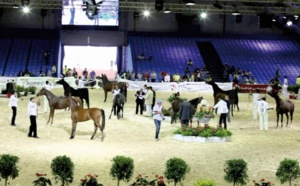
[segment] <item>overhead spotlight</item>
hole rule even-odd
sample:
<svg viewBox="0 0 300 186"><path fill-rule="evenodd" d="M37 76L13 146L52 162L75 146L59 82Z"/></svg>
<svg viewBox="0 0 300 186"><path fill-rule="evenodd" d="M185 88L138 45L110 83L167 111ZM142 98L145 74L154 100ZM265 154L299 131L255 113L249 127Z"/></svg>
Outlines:
<svg viewBox="0 0 300 186"><path fill-rule="evenodd" d="M207 17L207 13L206 12L202 12L200 15L201 18L204 19Z"/></svg>
<svg viewBox="0 0 300 186"><path fill-rule="evenodd" d="M233 13L232 11L232 15L237 16L242 14L238 11L234 11Z"/></svg>
<svg viewBox="0 0 300 186"><path fill-rule="evenodd" d="M293 24L294 23L290 20L288 20L286 24L288 26L292 26Z"/></svg>
<svg viewBox="0 0 300 186"><path fill-rule="evenodd" d="M213 3L213 6L218 9L223 9L223 6L217 3Z"/></svg>
<svg viewBox="0 0 300 186"><path fill-rule="evenodd" d="M148 10L145 10L143 13L144 16L147 17L151 14L150 13Z"/></svg>
<svg viewBox="0 0 300 186"><path fill-rule="evenodd" d="M164 10L164 13L171 13L171 10L167 8Z"/></svg>
<svg viewBox="0 0 300 186"><path fill-rule="evenodd" d="M29 9L26 5L24 8L23 6L23 12L25 13L29 13Z"/></svg>
<svg viewBox="0 0 300 186"><path fill-rule="evenodd" d="M19 8L19 5L14 4L13 7L14 8Z"/></svg>
<svg viewBox="0 0 300 186"><path fill-rule="evenodd" d="M195 5L195 1L193 0L188 0L186 3L187 6L194 6Z"/></svg>
<svg viewBox="0 0 300 186"><path fill-rule="evenodd" d="M163 10L163 0L156 0L155 5L155 10L158 12Z"/></svg>

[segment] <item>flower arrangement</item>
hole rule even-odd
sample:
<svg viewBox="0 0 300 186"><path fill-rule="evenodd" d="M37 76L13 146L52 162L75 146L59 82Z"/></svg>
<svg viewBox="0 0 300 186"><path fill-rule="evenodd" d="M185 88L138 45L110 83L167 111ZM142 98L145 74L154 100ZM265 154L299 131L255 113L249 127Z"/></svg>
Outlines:
<svg viewBox="0 0 300 186"><path fill-rule="evenodd" d="M36 175L38 178L37 180L33 181L33 185L36 186L45 186L49 185L51 186L52 184L50 179L48 179L44 177L48 175L44 173L36 173Z"/></svg>
<svg viewBox="0 0 300 186"><path fill-rule="evenodd" d="M199 109L198 113L197 111L197 116L199 119L206 118L214 118L215 116L215 114L211 106L207 107L200 106Z"/></svg>
<svg viewBox="0 0 300 186"><path fill-rule="evenodd" d="M94 174L87 174L84 178L79 181L81 181L80 186L103 186L103 184L98 183L97 179L98 175Z"/></svg>
<svg viewBox="0 0 300 186"><path fill-rule="evenodd" d="M257 182L254 180L253 179L254 186L271 186L275 184L268 181L266 181L266 180L262 178L259 182Z"/></svg>
<svg viewBox="0 0 300 186"><path fill-rule="evenodd" d="M169 98L166 100L170 103L176 99L178 99L182 101L183 103L183 99L179 97L179 93L175 93L171 94Z"/></svg>
<svg viewBox="0 0 300 186"><path fill-rule="evenodd" d="M133 186L144 186L148 185L155 186L166 186L164 182L164 177L162 176L157 175L156 174L155 179L154 179L150 181L146 180L148 179L148 176L144 176L144 177L140 174L136 177L136 181L130 185Z"/></svg>
<svg viewBox="0 0 300 186"><path fill-rule="evenodd" d="M192 136L209 137L225 137L230 136L232 135L231 131L227 130L228 129L223 129L218 127L218 128L213 127L207 124L206 124L202 127L203 126L198 126L194 128L186 127L188 126L183 126L175 131L174 134L180 134L183 136Z"/></svg>

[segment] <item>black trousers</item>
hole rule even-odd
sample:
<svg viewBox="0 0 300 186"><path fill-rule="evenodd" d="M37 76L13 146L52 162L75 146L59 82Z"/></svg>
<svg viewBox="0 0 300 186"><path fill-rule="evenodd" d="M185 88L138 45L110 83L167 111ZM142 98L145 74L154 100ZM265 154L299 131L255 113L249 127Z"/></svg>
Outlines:
<svg viewBox="0 0 300 186"><path fill-rule="evenodd" d="M29 128L29 131L28 136L29 136L32 137L30 136L37 137L37 129L36 116L31 115L30 118L30 124L31 124Z"/></svg>
<svg viewBox="0 0 300 186"><path fill-rule="evenodd" d="M15 125L15 120L17 113L17 107L14 106L10 108L12 108L13 115L12 116L11 125Z"/></svg>
<svg viewBox="0 0 300 186"><path fill-rule="evenodd" d="M224 129L227 129L227 125L226 121L227 113L223 113L220 115L219 126L222 127L222 123L224 123Z"/></svg>
<svg viewBox="0 0 300 186"><path fill-rule="evenodd" d="M141 101L136 101L136 112L135 112L137 115L140 109L140 114L143 114L144 108L144 100L139 100Z"/></svg>

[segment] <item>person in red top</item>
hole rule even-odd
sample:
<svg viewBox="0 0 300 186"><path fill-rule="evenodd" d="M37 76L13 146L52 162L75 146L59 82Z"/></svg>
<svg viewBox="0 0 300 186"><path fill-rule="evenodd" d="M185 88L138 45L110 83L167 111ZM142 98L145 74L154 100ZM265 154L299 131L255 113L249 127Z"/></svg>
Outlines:
<svg viewBox="0 0 300 186"><path fill-rule="evenodd" d="M149 78L150 76L147 70L146 73L144 75L144 79L147 81L149 81Z"/></svg>

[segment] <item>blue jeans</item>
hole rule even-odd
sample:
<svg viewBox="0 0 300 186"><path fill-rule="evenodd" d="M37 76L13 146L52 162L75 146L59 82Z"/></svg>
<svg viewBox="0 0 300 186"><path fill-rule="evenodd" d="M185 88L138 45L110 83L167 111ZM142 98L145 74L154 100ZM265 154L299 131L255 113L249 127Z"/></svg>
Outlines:
<svg viewBox="0 0 300 186"><path fill-rule="evenodd" d="M161 121L160 120L154 119L154 122L156 126L156 130L155 139L158 139L159 131L160 133Z"/></svg>

